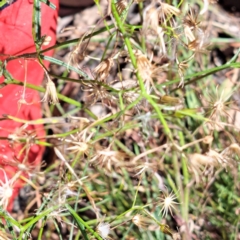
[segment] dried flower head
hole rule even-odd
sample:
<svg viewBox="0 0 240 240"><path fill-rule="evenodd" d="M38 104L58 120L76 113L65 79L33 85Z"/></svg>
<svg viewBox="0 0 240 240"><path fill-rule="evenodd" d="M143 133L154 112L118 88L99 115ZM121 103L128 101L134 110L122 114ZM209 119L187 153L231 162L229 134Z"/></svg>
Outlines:
<svg viewBox="0 0 240 240"><path fill-rule="evenodd" d="M22 143L23 138L27 143L32 143L37 134L36 133L34 130L30 130L28 129L29 125L30 124L26 124L28 123L24 124L20 127L16 129L15 130L14 132L9 134L8 137L11 142L16 143Z"/></svg>
<svg viewBox="0 0 240 240"><path fill-rule="evenodd" d="M233 152L239 154L240 152L238 152L240 148L239 149L238 144L232 144L227 148L220 153L212 149L210 149L204 154L195 153L190 155L189 156L189 166L193 173L194 173L196 182L199 183L200 181L200 176L204 174L210 175L214 174L214 172L215 168L219 168L235 167L236 163L232 155Z"/></svg>
<svg viewBox="0 0 240 240"><path fill-rule="evenodd" d="M162 217L166 217L168 213L169 211L173 217L173 210L176 210L175 205L180 203L175 202L175 199L177 199L176 195L172 192L170 194L167 192L163 192L163 197L161 197L159 198L160 202L159 205L162 207L159 214L161 213L162 215Z"/></svg>
<svg viewBox="0 0 240 240"><path fill-rule="evenodd" d="M195 40L190 39L190 41L187 45L188 49L196 53L206 53L208 52L207 48L210 45L208 39L206 32L199 28L194 35Z"/></svg>
<svg viewBox="0 0 240 240"><path fill-rule="evenodd" d="M222 87L220 90L218 85L215 90L215 92L211 93L208 94L208 98L207 103L208 107L207 108L209 116L208 116L211 120L215 121L219 121L222 116L229 116L227 111L229 108L228 106L231 102L228 101L231 97L233 93L232 89L228 90L229 89L223 89Z"/></svg>
<svg viewBox="0 0 240 240"><path fill-rule="evenodd" d="M184 26L184 33L189 42L194 42L196 39L195 35L194 34L194 33L189 26Z"/></svg>
<svg viewBox="0 0 240 240"><path fill-rule="evenodd" d="M106 59L99 63L99 64L94 70L94 71L96 74L96 78L101 81L106 82L107 78L112 67L114 63L113 59L111 58L107 58L109 59Z"/></svg>
<svg viewBox="0 0 240 240"><path fill-rule="evenodd" d="M206 44L206 35L202 29L200 27L200 23L201 23L198 19L198 14L192 9L190 9L187 15L184 17L183 22L185 36L186 36L190 43L189 44L190 49L195 47L194 44L197 45L198 42L200 44L201 42Z"/></svg>
<svg viewBox="0 0 240 240"><path fill-rule="evenodd" d="M138 90L134 91L130 91L126 92L123 93L123 98L126 103L131 103L135 101L140 95L140 91ZM139 103L135 105L135 108L138 108L139 107Z"/></svg>
<svg viewBox="0 0 240 240"><path fill-rule="evenodd" d="M66 149L72 151L72 153L83 153L87 155L88 155L91 145L89 142L92 137L94 133L88 133L87 128L84 129L84 130L79 133L75 136L74 135L70 135L71 137L71 139L65 139L64 141L71 144L72 146Z"/></svg>
<svg viewBox="0 0 240 240"><path fill-rule="evenodd" d="M54 83L51 79L46 71L45 71L47 78L46 90L44 96L41 101L44 102L50 102L51 104L55 104L59 102L57 94L57 91Z"/></svg>
<svg viewBox="0 0 240 240"><path fill-rule="evenodd" d="M119 15L120 16L123 12L124 11L125 11L128 5L128 2L125 0L118 0L116 4L116 8Z"/></svg>
<svg viewBox="0 0 240 240"><path fill-rule="evenodd" d="M184 74L188 66L188 65L187 63L183 61L184 62L179 62L176 57L177 65L178 69L178 73L180 77L181 81L180 79L180 82L178 86L180 87L184 87Z"/></svg>
<svg viewBox="0 0 240 240"><path fill-rule="evenodd" d="M194 52L202 53L206 53L208 52L207 49L208 45L209 47L209 43L207 42L203 42L206 40L200 39L196 39L192 41L186 46L190 49L189 50L195 51Z"/></svg>
<svg viewBox="0 0 240 240"><path fill-rule="evenodd" d="M5 209L7 208L9 199L12 197L13 191L13 187L14 179L11 179L9 180L6 173L4 169L0 168L0 169L3 173L4 177L4 181L0 180L0 205L3 209L7 210Z"/></svg>
<svg viewBox="0 0 240 240"><path fill-rule="evenodd" d="M138 50L135 54L136 56L138 72L139 72L141 76L144 81L146 92L149 93L151 92L151 88L153 88L155 92L159 93L158 92L153 81L153 78L157 77L161 74L160 73L164 71L166 65L158 67L154 66L151 62L144 54L139 51Z"/></svg>
<svg viewBox="0 0 240 240"><path fill-rule="evenodd" d="M78 153L76 152L83 153L87 153L89 149L89 144L88 144L84 142L70 142L74 145L71 147L69 147L66 149L72 151L72 153Z"/></svg>
<svg viewBox="0 0 240 240"><path fill-rule="evenodd" d="M86 52L89 42L91 38L87 38L89 39L85 41L84 39L88 34L88 32L86 32L80 39L78 43L71 53L70 52L68 63L68 69L70 65L71 64L76 65L83 60L86 56L87 55Z"/></svg>
<svg viewBox="0 0 240 240"><path fill-rule="evenodd" d="M147 93L150 93L151 89L150 88L151 85L153 85L151 75L151 67L152 69L151 63L146 56L139 51L137 51L135 55L136 55L137 65L138 71L142 78L145 84L145 86Z"/></svg>
<svg viewBox="0 0 240 240"><path fill-rule="evenodd" d="M236 157L240 157L240 148L239 144L235 143L233 143L221 152L221 155L225 157L232 158Z"/></svg>
<svg viewBox="0 0 240 240"><path fill-rule="evenodd" d="M193 173L195 177L195 180L197 184L200 182L200 176L202 173L201 167L211 166L215 166L216 162L214 159L210 158L209 157L202 154L196 153L192 154L191 153L188 157L189 164L189 168Z"/></svg>
<svg viewBox="0 0 240 240"><path fill-rule="evenodd" d="M144 35L147 35L149 32L154 34L158 33L159 23L158 8L159 6L153 3L146 7L146 8L143 13L143 25L142 30Z"/></svg>
<svg viewBox="0 0 240 240"><path fill-rule="evenodd" d="M188 13L187 14L183 19L183 24L184 26L188 26L191 30L194 30L198 28L201 22L198 19L198 14L191 8L190 8Z"/></svg>
<svg viewBox="0 0 240 240"><path fill-rule="evenodd" d="M107 169L111 171L114 164L113 163L114 161L118 162L118 160L119 159L115 158L115 151L111 151L110 148L106 148L108 149L98 150L96 154L90 161L91 162L95 162L96 165L100 165L101 167L105 166Z"/></svg>
<svg viewBox="0 0 240 240"><path fill-rule="evenodd" d="M138 87L139 86L137 81L135 80L127 80L123 81L119 81L112 84L111 87L117 91L122 90L126 90L124 91L123 92L122 98L124 102L125 103L131 103L135 101L140 95L140 91ZM137 107L138 107L138 104L134 106Z"/></svg>
<svg viewBox="0 0 240 240"><path fill-rule="evenodd" d="M138 164L137 165L135 168L135 170L139 170L138 171L134 176L140 175L141 174L147 171L148 170L152 171L152 170L156 169L156 163L151 163L147 161L146 162Z"/></svg>
<svg viewBox="0 0 240 240"><path fill-rule="evenodd" d="M211 158L214 163L215 161L215 165L216 167L219 163L222 167L226 168L228 163L229 163L227 158L226 158L220 153L219 153L216 151L212 149L209 150L209 151L205 153L205 155Z"/></svg>
<svg viewBox="0 0 240 240"><path fill-rule="evenodd" d="M158 1L158 2L160 5L158 13L159 15L160 20L162 20L164 24L166 24L168 20L169 22L171 18L172 20L173 15L178 16L181 14L181 11L177 8L169 4L165 3L161 1Z"/></svg>
<svg viewBox="0 0 240 240"><path fill-rule="evenodd" d="M209 166L214 167L218 165L218 161L217 159L216 152L214 155L216 156L211 156L213 152L211 150L209 153L204 155L202 154L196 153L189 155L189 159L191 164L191 167L194 167L199 173L201 168L205 168Z"/></svg>
<svg viewBox="0 0 240 240"><path fill-rule="evenodd" d="M110 231L110 225L109 223L101 222L97 225L97 228L96 229L98 234L105 240L109 238L108 235L109 237Z"/></svg>
<svg viewBox="0 0 240 240"><path fill-rule="evenodd" d="M137 227L138 225L138 228L140 228L148 230L156 230L158 227L158 225L149 217L144 216L140 214L137 214L133 216L132 221Z"/></svg>
<svg viewBox="0 0 240 240"><path fill-rule="evenodd" d="M44 173L40 171L40 168L46 165L46 164L43 160L42 162L38 164L39 163L35 161L31 162L28 161L28 153L25 153L25 157L26 156L23 161L21 161L16 157L11 158L13 159L3 159L2 164L6 164L7 165L12 166L18 169L18 171L20 171L26 174L30 177L35 175L40 176L44 175L42 174Z"/></svg>
<svg viewBox="0 0 240 240"><path fill-rule="evenodd" d="M193 55L188 58L188 59L181 62L180 63L176 57L176 61L178 69L178 73L180 77L181 80L180 81L179 85L177 86L182 87L184 86L184 76L185 72L188 67L188 62L194 57L194 53Z"/></svg>
<svg viewBox="0 0 240 240"><path fill-rule="evenodd" d="M142 31L145 36L148 37L149 33L151 37L151 35L157 35L160 46L161 53L164 55L166 55L166 49L164 37L165 32L164 31L163 27L159 26L159 13L161 9L161 5L159 1L155 2L154 1L144 10L143 17L143 24Z"/></svg>
<svg viewBox="0 0 240 240"><path fill-rule="evenodd" d="M91 99L91 100L90 104L92 105L96 103L96 102L100 100L103 104L112 105L110 104L116 100L116 99L108 90L101 82L94 82L89 81L89 83L85 83L83 84L84 86L83 91L88 92L90 93L86 96L87 99Z"/></svg>
<svg viewBox="0 0 240 240"><path fill-rule="evenodd" d="M130 103L136 100L140 95L138 87L138 82L135 80L127 80L123 81L119 81L112 84L111 87L117 90L117 91L122 90L128 90L123 92L123 98L124 102L129 103Z"/></svg>
<svg viewBox="0 0 240 240"><path fill-rule="evenodd" d="M124 165L124 164L123 160L127 157L126 153L119 151L114 151L109 148L111 147L109 147L105 149L97 150L97 151L96 155L89 161L96 163L94 164L100 166L109 172L111 172L113 167L119 167Z"/></svg>

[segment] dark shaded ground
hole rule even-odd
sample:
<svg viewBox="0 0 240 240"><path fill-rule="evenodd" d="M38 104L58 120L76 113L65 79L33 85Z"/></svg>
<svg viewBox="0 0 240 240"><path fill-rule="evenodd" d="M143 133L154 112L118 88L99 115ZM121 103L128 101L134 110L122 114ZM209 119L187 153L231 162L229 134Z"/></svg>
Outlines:
<svg viewBox="0 0 240 240"><path fill-rule="evenodd" d="M235 13L239 16L240 14L240 1L238 0L219 0L218 3L227 11Z"/></svg>

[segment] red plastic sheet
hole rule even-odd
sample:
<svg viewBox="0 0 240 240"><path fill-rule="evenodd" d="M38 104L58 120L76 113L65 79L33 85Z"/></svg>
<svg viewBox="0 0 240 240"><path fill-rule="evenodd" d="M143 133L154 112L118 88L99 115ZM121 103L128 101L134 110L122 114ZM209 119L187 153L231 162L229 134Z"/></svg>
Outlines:
<svg viewBox="0 0 240 240"><path fill-rule="evenodd" d="M26 53L31 53L36 51L32 35L32 25L33 1L27 0L18 0L0 11L0 60L3 61L8 56L14 56ZM0 119L4 113L21 119L28 120L33 120L42 118L40 97L38 92L34 90L15 85L9 85L0 89ZM0 168L5 169L0 171L0 189L5 184L6 180L10 181L19 170L19 163L26 161L26 165L31 169L40 164L44 148L36 144L32 144L28 153L24 149L24 145L17 141L0 140ZM39 64L36 59L28 59L20 58L8 62L7 69L14 79L33 84L40 85L44 77L44 72L42 68ZM4 120L0 122L0 137L12 137L14 136L23 137L35 136L44 138L45 132L42 125L29 125L25 128L22 123L9 120ZM41 35L51 36L51 42L47 47L54 45L56 38L55 33L57 21L57 11L42 3L41 14L42 14L41 31ZM13 192L12 196L9 200L7 209L11 211L14 199L18 194L19 189L26 183L20 177L13 185ZM30 177L30 171L24 171L20 174L28 178ZM58 7L58 0L51 0L52 3ZM4 82L4 77L0 77L0 83ZM52 55L52 50L46 53L46 55ZM45 66L48 67L48 63L44 62ZM4 173L6 171L6 177Z"/></svg>

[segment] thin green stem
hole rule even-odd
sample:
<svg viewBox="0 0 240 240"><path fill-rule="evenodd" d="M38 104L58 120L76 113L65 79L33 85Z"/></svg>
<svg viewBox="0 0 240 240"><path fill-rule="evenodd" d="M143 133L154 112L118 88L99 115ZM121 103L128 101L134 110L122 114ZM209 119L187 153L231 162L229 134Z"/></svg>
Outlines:
<svg viewBox="0 0 240 240"><path fill-rule="evenodd" d="M124 26L118 14L114 1L111 2L112 12L113 16L116 22L118 28L122 34L123 36L124 41L128 50L129 55L133 66L135 70L136 75L141 91L142 94L147 100L154 108L158 115L160 121L163 125L164 131L165 129L165 133L172 141L172 135L170 130L163 116L163 115L159 109L159 108L150 96L146 92L145 86L142 78L139 73L137 69L137 63L131 44L130 39L128 35L125 30Z"/></svg>
<svg viewBox="0 0 240 240"><path fill-rule="evenodd" d="M114 1L111 1L112 13L117 25L118 29L119 29L123 36L124 41L128 50L129 55L133 66L136 71L136 76L138 80L140 88L142 93L144 93L146 92L143 80L140 75L138 71L137 70L137 62L135 57L133 51L131 44L130 39L126 31L125 30L124 26L118 14Z"/></svg>
<svg viewBox="0 0 240 240"><path fill-rule="evenodd" d="M63 101L67 103L71 104L79 108L80 108L86 112L90 116L94 119L98 119L97 118L89 109L83 107L81 103L73 99L67 97L59 93L57 93L58 98ZM24 83L20 81L12 79L11 80L7 79L6 79L2 85L8 85L12 84L22 86L24 86ZM39 86L33 85L35 84L26 83L26 87L32 89L33 89L43 93L47 90L44 88Z"/></svg>
<svg viewBox="0 0 240 240"><path fill-rule="evenodd" d="M101 236L88 225L75 211L74 209L69 206L71 205L65 204L66 207L71 214L75 219L79 227L80 228L83 235L84 239L88 240L89 239L86 233L85 229L89 231L89 232L94 235L93 236L99 240L102 240Z"/></svg>

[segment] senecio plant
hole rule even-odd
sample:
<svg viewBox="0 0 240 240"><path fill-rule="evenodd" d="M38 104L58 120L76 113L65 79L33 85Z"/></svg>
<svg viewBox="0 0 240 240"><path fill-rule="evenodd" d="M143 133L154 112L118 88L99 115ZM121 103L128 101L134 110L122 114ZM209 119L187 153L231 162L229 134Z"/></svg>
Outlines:
<svg viewBox="0 0 240 240"><path fill-rule="evenodd" d="M5 181L0 183L0 199L2 223L7 223L6 228L1 230L1 239L55 239L235 239L239 239L239 187L238 183L240 149L239 142L238 106L234 99L234 95L240 88L235 76L239 73L238 52L224 64L214 67L210 60L212 46L211 35L213 28L207 17L215 6L213 0L193 1L158 0L146 1L108 0L107 6L95 0L98 21L75 39L65 39L51 48L56 49L56 56L52 58L44 55L47 50L41 50L42 44L47 44L48 37L37 38L38 25L42 22L34 22L36 49L36 57L41 65L43 60L50 61L54 67L59 66L59 76L44 68L46 75L46 84L42 88L25 83L23 88L33 88L45 94L42 99L45 117L29 122L9 116L5 118L23 122L23 127L8 137L12 143L22 143L26 158L21 164L14 160L10 164L19 168L19 172L12 179L8 179L3 169ZM19 178L26 181L31 187L28 205L20 220L6 210L14 181ZM57 159L53 166L39 170L27 163L27 153L31 143L43 144L54 150ZM30 136L23 133L26 125L45 123L48 142L41 142L34 134ZM78 95L65 96L61 94L64 85L70 82L78 89ZM5 84L21 84L16 80L10 79L4 69ZM63 57L57 56L59 49L64 49L69 55ZM40 16L41 5L46 3L40 2L40 8L34 7L34 15ZM62 115L57 117L53 115L54 105Z"/></svg>

